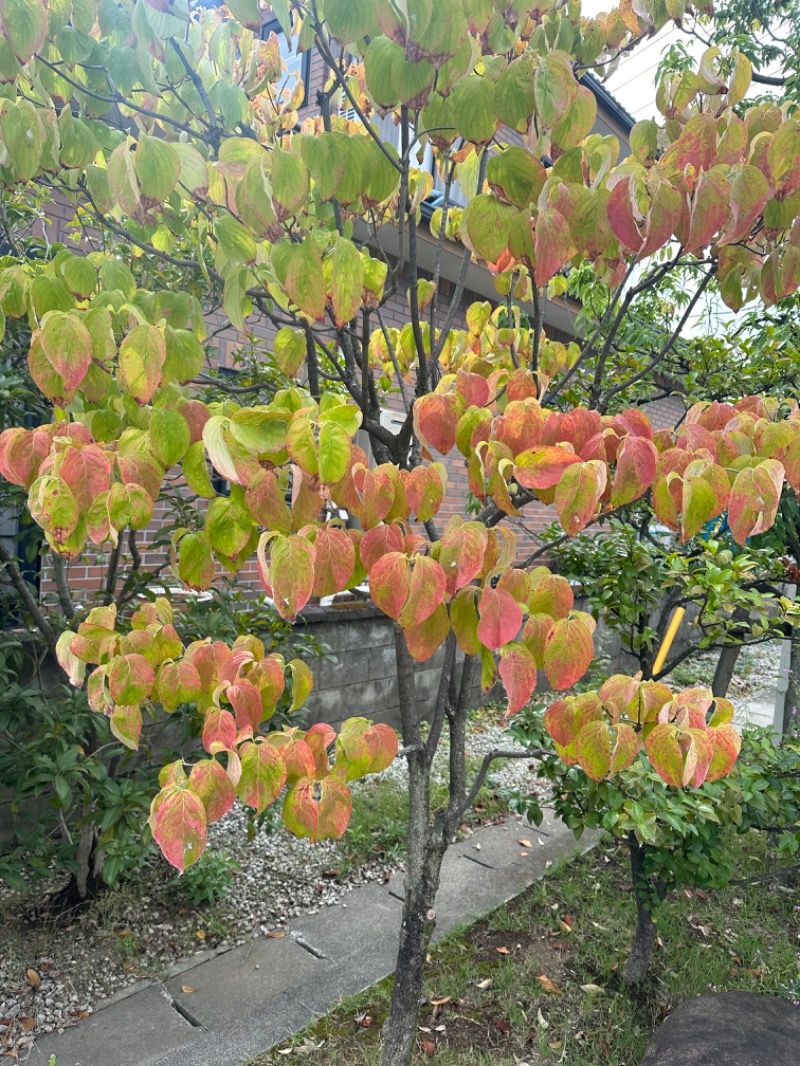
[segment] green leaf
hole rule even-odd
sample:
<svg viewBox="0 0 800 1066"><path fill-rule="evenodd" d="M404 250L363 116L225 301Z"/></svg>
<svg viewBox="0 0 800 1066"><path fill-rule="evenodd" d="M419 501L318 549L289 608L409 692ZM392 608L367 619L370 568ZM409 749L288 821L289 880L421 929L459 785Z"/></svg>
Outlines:
<svg viewBox="0 0 800 1066"><path fill-rule="evenodd" d="M521 147L511 146L491 158L487 167L487 179L493 192L507 201L521 208L537 200L547 179L546 171L538 159Z"/></svg>
<svg viewBox="0 0 800 1066"><path fill-rule="evenodd" d="M244 804L254 808L259 815L278 797L286 781L287 768L278 748L260 740L247 746L241 760L242 772L237 788L237 794Z"/></svg>
<svg viewBox="0 0 800 1066"><path fill-rule="evenodd" d="M324 316L326 301L325 281L322 261L314 240L308 236L301 244L281 244L274 247L272 253L272 261L278 278L292 301L312 320L321 320Z"/></svg>
<svg viewBox="0 0 800 1066"><path fill-rule="evenodd" d="M233 262L248 263L253 262L256 257L256 244L254 238L242 224L230 214L223 214L216 221L216 234L220 245L227 258Z"/></svg>
<svg viewBox="0 0 800 1066"><path fill-rule="evenodd" d="M351 448L351 443L349 435L344 427L334 422L326 422L321 425L319 434L318 453L319 476L322 482L329 485L336 484L345 476L349 467Z"/></svg>
<svg viewBox="0 0 800 1066"><path fill-rule="evenodd" d="M317 193L323 202L332 199L344 174L345 160L342 149L332 133L324 132L316 136L303 135L298 138L302 157L315 184Z"/></svg>
<svg viewBox="0 0 800 1066"><path fill-rule="evenodd" d="M273 150L270 175L274 208L278 223L295 216L308 199L310 185L308 169L300 156L292 152L288 152L276 146Z"/></svg>
<svg viewBox="0 0 800 1066"><path fill-rule="evenodd" d="M561 118L578 92L578 84L573 75L569 59L565 53L552 52L540 58L534 77L534 93L538 118L545 127L553 127Z"/></svg>
<svg viewBox="0 0 800 1066"><path fill-rule="evenodd" d="M529 55L523 55L513 60L497 79L494 94L494 106L497 117L502 124L521 133L526 133L535 107L533 64Z"/></svg>
<svg viewBox="0 0 800 1066"><path fill-rule="evenodd" d="M355 317L362 304L362 298L364 282L364 265L360 252L352 242L343 237L337 237L330 263L330 290L335 322L338 327L342 327Z"/></svg>
<svg viewBox="0 0 800 1066"><path fill-rule="evenodd" d="M10 101L4 101L0 113L0 134L16 178L20 182L24 183L30 180L37 172L40 160L44 131L33 106L29 101L23 100L18 104Z"/></svg>
<svg viewBox="0 0 800 1066"><path fill-rule="evenodd" d="M57 311L52 311L45 317L39 337L42 349L49 363L62 380L66 392L73 392L83 380L90 366L92 357L92 342L90 334L78 316Z"/></svg>
<svg viewBox="0 0 800 1066"><path fill-rule="evenodd" d="M179 546L179 554L178 573L181 581L190 588L200 591L208 590L212 585L216 570L212 551L208 536L204 533L190 533L182 537Z"/></svg>
<svg viewBox="0 0 800 1066"><path fill-rule="evenodd" d="M372 0L326 0L324 9L326 21L331 34L343 44L355 42L368 35L372 35L376 29L375 14L375 7Z"/></svg>
<svg viewBox="0 0 800 1066"><path fill-rule="evenodd" d="M273 354L275 362L282 373L291 378L296 377L305 361L307 348L305 331L290 327L282 327L276 335L273 348Z"/></svg>
<svg viewBox="0 0 800 1066"><path fill-rule="evenodd" d="M135 167L142 197L156 204L162 204L174 190L181 172L181 164L177 153L171 144L159 137L152 137L141 131L138 139L135 155Z"/></svg>
<svg viewBox="0 0 800 1066"><path fill-rule="evenodd" d="M492 194L480 194L470 201L462 216L461 229L462 239L482 258L491 263L495 263L507 248L511 224L517 213L512 204L504 203Z"/></svg>
<svg viewBox="0 0 800 1066"><path fill-rule="evenodd" d="M212 499L216 496L216 492L211 482L206 461L205 449L202 441L197 441L189 447L183 458L182 468L184 476L191 490L199 496L208 499Z"/></svg>
<svg viewBox="0 0 800 1066"><path fill-rule="evenodd" d="M153 453L167 470L183 458L190 444L190 430L185 418L177 411L169 409L155 408L151 414L148 430Z"/></svg>
<svg viewBox="0 0 800 1066"><path fill-rule="evenodd" d="M148 403L161 383L161 373L166 357L166 347L163 335L155 326L143 325L134 328L124 339L120 347L120 374L126 387L138 404L143 405Z"/></svg>
<svg viewBox="0 0 800 1066"><path fill-rule="evenodd" d="M36 0L2 0L0 7L0 27L4 40L8 42L18 60L24 64L39 50L45 41L48 25L47 7Z"/></svg>
<svg viewBox="0 0 800 1066"><path fill-rule="evenodd" d="M450 100L450 112L453 123L460 134L467 142L478 145L487 143L494 135L497 124L494 100L494 83L487 77L474 74L457 83Z"/></svg>

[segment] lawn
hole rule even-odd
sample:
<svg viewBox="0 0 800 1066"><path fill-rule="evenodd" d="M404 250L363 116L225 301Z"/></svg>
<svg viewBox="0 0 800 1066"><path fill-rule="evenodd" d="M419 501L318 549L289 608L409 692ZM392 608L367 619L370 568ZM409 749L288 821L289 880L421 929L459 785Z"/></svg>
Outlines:
<svg viewBox="0 0 800 1066"><path fill-rule="evenodd" d="M419 1018L417 1061L452 1066L638 1066L651 1031L682 999L714 990L758 991L797 998L800 919L794 888L767 880L714 892L682 891L671 896L659 919L659 938L650 982L632 995L618 977L633 930L634 912L625 848L607 844L557 869L518 898L472 926L452 933L432 951ZM371 1066L378 1061L380 1027L388 1009L391 978L351 999L285 1044L253 1060L248 1066L271 1066L296 1060L315 1066ZM764 841L755 837L741 841L742 876L758 876L764 872Z"/></svg>

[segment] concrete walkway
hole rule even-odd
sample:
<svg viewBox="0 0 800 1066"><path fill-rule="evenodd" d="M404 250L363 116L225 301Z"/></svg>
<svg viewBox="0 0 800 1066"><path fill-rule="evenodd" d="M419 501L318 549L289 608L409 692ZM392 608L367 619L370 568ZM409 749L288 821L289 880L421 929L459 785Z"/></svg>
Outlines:
<svg viewBox="0 0 800 1066"><path fill-rule="evenodd" d="M356 888L338 904L294 921L284 938L261 937L221 953L208 952L175 966L160 982L143 982L98 1005L92 1016L74 1028L40 1041L27 1060L28 1066L47 1066L53 1053L59 1066L237 1066L284 1040L335 1006L342 997L358 993L393 972L402 907L402 874L385 884ZM588 837L579 844L559 822L546 821L539 831L514 817L502 825L483 828L448 850L437 905L437 937L498 907L541 877L550 863L588 846Z"/></svg>

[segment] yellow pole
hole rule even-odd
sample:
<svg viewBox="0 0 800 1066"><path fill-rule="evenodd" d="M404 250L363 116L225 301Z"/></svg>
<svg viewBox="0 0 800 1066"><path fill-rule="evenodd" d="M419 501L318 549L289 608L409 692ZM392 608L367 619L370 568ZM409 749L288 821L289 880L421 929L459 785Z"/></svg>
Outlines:
<svg viewBox="0 0 800 1066"><path fill-rule="evenodd" d="M669 651L676 635L685 612L684 607L678 607L675 611L653 666L652 672L654 676L659 673L663 666Z"/></svg>

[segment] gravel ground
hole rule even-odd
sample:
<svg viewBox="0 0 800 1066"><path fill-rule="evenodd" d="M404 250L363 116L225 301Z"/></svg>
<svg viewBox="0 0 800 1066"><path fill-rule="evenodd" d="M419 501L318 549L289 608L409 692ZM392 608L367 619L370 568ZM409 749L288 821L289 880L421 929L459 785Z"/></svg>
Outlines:
<svg viewBox="0 0 800 1066"><path fill-rule="evenodd" d="M231 885L221 901L208 907L196 906L175 885L174 871L158 858L127 884L112 888L75 918L44 919L35 911L35 902L0 889L0 1056L23 1054L37 1035L71 1026L87 1016L98 1002L142 978L159 976L171 965L209 947L226 948L279 927L294 917L336 903L355 886L386 878L393 868L378 860L338 873L347 853L346 842L327 841L312 845L289 835L279 824L264 828L248 843L245 813L239 807L209 830L209 853L228 857L233 866ZM495 748L514 748L491 715L477 714L468 741L468 755L478 759ZM495 763L489 782L499 792L518 786L538 788L526 759ZM401 783L407 774L405 760L398 760L383 774ZM437 770L446 766L447 746L444 742L437 757Z"/></svg>

